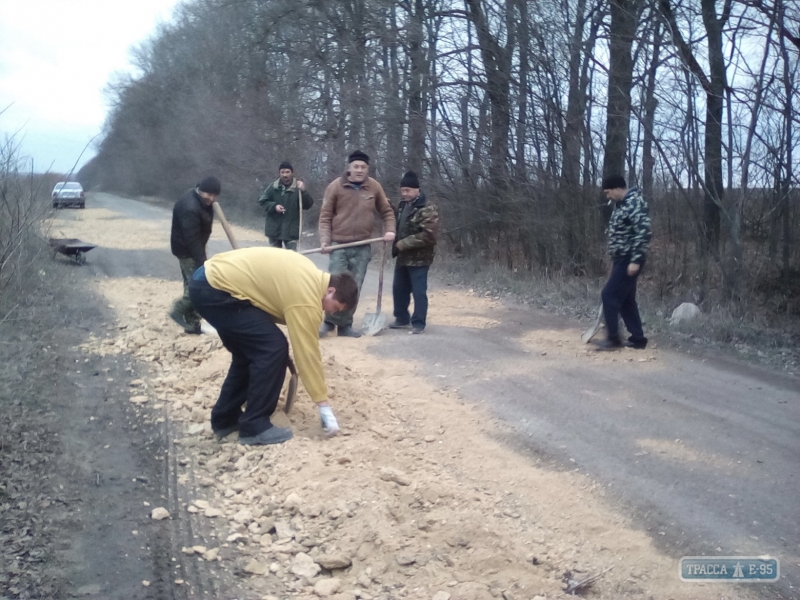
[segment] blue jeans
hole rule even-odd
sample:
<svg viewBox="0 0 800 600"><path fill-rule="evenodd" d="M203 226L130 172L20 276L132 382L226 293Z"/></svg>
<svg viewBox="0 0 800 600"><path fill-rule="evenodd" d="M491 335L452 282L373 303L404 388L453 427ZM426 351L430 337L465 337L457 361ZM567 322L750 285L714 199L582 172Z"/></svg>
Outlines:
<svg viewBox="0 0 800 600"><path fill-rule="evenodd" d="M627 258L614 261L611 274L602 292L603 310L609 341L620 341L619 332L619 317L621 316L626 327L630 334L629 340L634 344L646 341L636 300L636 289L639 272L633 276L626 274L629 261Z"/></svg>
<svg viewBox="0 0 800 600"><path fill-rule="evenodd" d="M353 247L337 250L333 250L330 256L329 271L331 275L346 272L352 273L360 292L372 254L371 246L367 245ZM353 318L357 308L357 304L347 310L331 314L325 313L325 321L333 325L340 327L352 326Z"/></svg>
<svg viewBox="0 0 800 600"><path fill-rule="evenodd" d="M205 279L204 268L196 272L189 284L189 293L193 304L197 310L217 331L224 346L232 354L232 362L211 415L211 427L216 431L239 424L240 437L255 436L272 427L270 418L276 409L288 366L289 348L286 338L268 313L254 306L248 301L236 299L228 293L213 288Z"/></svg>
<svg viewBox="0 0 800 600"><path fill-rule="evenodd" d="M397 322L403 324L411 323L413 327L425 328L428 305L427 290L427 281L429 266L405 266L395 265L393 288L394 316ZM414 309L413 314L409 314L410 299L413 295Z"/></svg>

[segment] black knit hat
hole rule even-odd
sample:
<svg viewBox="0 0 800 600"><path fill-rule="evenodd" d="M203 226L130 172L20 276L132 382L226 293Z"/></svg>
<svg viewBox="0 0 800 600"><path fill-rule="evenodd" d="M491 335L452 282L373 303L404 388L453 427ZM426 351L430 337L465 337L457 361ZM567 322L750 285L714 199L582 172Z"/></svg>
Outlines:
<svg viewBox="0 0 800 600"><path fill-rule="evenodd" d="M419 181L418 177L416 173L412 171L407 171L403 176L400 183L400 188L406 188L419 189L420 187Z"/></svg>
<svg viewBox="0 0 800 600"><path fill-rule="evenodd" d="M609 175L603 179L602 186L602 190L623 189L627 188L626 182L623 176L619 175Z"/></svg>
<svg viewBox="0 0 800 600"><path fill-rule="evenodd" d="M293 168L291 164L287 161L283 161L279 166L279 171L282 170L287 169L293 172Z"/></svg>
<svg viewBox="0 0 800 600"><path fill-rule="evenodd" d="M212 195L219 195L221 192L221 183L216 177L210 176L203 179L197 186L198 190Z"/></svg>
<svg viewBox="0 0 800 600"><path fill-rule="evenodd" d="M355 161L362 161L369 165L369 156L361 150L356 150L349 155L347 162L349 164Z"/></svg>

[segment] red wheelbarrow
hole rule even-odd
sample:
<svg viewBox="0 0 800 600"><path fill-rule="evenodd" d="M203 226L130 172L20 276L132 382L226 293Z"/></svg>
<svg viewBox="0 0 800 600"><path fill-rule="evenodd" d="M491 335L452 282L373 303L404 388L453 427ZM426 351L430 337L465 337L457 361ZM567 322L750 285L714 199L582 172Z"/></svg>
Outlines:
<svg viewBox="0 0 800 600"><path fill-rule="evenodd" d="M56 253L62 254L73 260L79 265L85 264L86 260L86 253L96 247L96 245L90 244L74 238L61 239L55 238L50 238L49 243L54 251L54 258Z"/></svg>

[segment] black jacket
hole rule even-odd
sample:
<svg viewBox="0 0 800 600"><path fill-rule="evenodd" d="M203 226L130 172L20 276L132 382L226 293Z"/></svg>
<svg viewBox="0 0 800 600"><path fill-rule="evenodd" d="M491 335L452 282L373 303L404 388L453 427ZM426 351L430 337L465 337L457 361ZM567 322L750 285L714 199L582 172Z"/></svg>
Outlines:
<svg viewBox="0 0 800 600"><path fill-rule="evenodd" d="M206 246L212 230L213 216L213 208L204 204L201 198L194 189L181 196L174 206L173 213L171 235L171 252L179 259L192 258L198 267L206 261Z"/></svg>

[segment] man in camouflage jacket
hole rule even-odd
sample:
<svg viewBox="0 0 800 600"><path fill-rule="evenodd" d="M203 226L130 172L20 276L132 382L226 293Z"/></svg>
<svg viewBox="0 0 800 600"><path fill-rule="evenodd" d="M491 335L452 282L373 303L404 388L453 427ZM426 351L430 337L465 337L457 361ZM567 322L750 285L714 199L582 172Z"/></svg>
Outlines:
<svg viewBox="0 0 800 600"><path fill-rule="evenodd" d="M619 317L621 316L630 335L627 345L636 349L645 349L648 339L644 337L641 320L636 299L636 289L638 277L646 260L646 255L651 237L651 223L647 204L637 188L628 189L624 178L619 175L611 175L603 179L603 189L607 198L615 204L608 225L608 238L609 252L613 262L612 272L602 292L603 308L608 337L599 345L598 350L614 350L623 346L619 333Z"/></svg>
<svg viewBox="0 0 800 600"><path fill-rule="evenodd" d="M439 228L439 218L436 206L427 202L425 194L420 191L420 185L416 173L409 171L403 177L400 184L402 199L396 211L397 219L397 236L391 253L397 258L395 268L393 286L394 314L395 321L389 326L394 329L404 329L411 328L411 333L420 334L425 330L428 305L427 290L427 278L429 268L433 261ZM410 299L413 295L414 309L413 314L409 314Z"/></svg>

